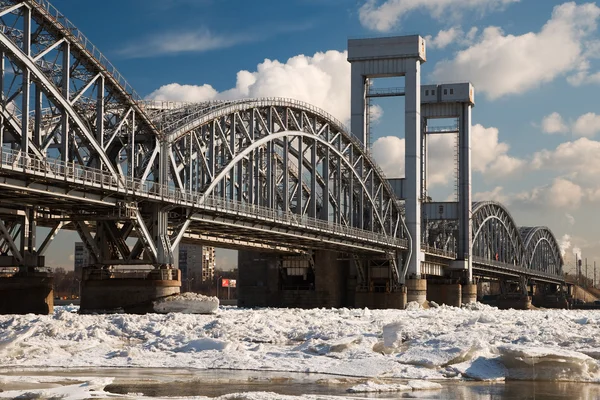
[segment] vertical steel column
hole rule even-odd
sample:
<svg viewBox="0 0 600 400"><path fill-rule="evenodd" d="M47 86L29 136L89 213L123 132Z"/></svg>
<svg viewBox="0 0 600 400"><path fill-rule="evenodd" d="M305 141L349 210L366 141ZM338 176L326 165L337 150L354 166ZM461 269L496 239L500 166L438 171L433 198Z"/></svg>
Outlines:
<svg viewBox="0 0 600 400"><path fill-rule="evenodd" d="M348 158L349 165L348 176L348 193L346 205L347 210L348 222L350 227L355 227L354 222L354 175L352 171L354 163L353 146L348 149L349 153Z"/></svg>
<svg viewBox="0 0 600 400"><path fill-rule="evenodd" d="M230 149L234 156L235 157L236 152L235 148L236 142L236 120L235 113L231 114L229 137L230 141L229 142ZM238 164L234 164L231 169L229 175L229 190L230 188L229 197L230 201L235 199L235 184L236 170L239 169Z"/></svg>
<svg viewBox="0 0 600 400"><path fill-rule="evenodd" d="M363 74L363 67L362 63L351 63L351 131L363 145L365 149L368 147L369 139L367 136L366 122L367 104L366 97L368 85L367 84L367 79Z"/></svg>
<svg viewBox="0 0 600 400"><path fill-rule="evenodd" d="M41 133L42 111L42 92L39 84L35 84L35 90L34 105L35 113L34 126L33 139L34 145L38 148L40 148L41 140Z"/></svg>
<svg viewBox="0 0 600 400"><path fill-rule="evenodd" d="M459 228L458 241L458 255L459 259L467 261L467 279L469 283L473 281L473 222L471 216L472 212L471 195L471 104L467 103L463 103L460 117L459 118L459 131L458 135L459 147L458 160L459 164L458 169L458 224ZM508 260L505 254L504 261Z"/></svg>
<svg viewBox="0 0 600 400"><path fill-rule="evenodd" d="M216 178L215 176L216 172L216 153L215 148L216 144L215 141L215 137L216 121L213 121L210 126L208 149L209 147L209 175L208 179L212 180ZM205 193L208 195L212 195L212 193Z"/></svg>
<svg viewBox="0 0 600 400"><path fill-rule="evenodd" d="M304 154L303 143L303 137L298 135L298 166L297 164L298 172L298 181L296 193L296 213L302 216L303 212L303 202L302 183Z"/></svg>
<svg viewBox="0 0 600 400"><path fill-rule="evenodd" d="M105 84L105 80L104 76L100 76L97 80L96 84L97 86L96 113L96 133L95 131L96 140L102 149L104 149L104 118L105 108L104 104ZM99 156L97 160L97 168L102 169L102 162Z"/></svg>
<svg viewBox="0 0 600 400"><path fill-rule="evenodd" d="M311 189L309 208L308 213L310 218L316 218L317 195L316 191L317 183L317 143L318 143L315 139L312 144L311 153Z"/></svg>
<svg viewBox="0 0 600 400"><path fill-rule="evenodd" d="M322 161L322 175L324 182L323 189L323 193L321 213L320 219L327 221L329 221L330 207L329 194L330 196L330 170L329 166L330 160L330 149L328 145L325 150L325 155ZM328 128L324 131L325 139L329 144L330 140L330 133ZM335 215L333 219L335 220Z"/></svg>
<svg viewBox="0 0 600 400"><path fill-rule="evenodd" d="M65 41L62 46L63 55L62 60L62 90L64 98L69 102L70 96L69 92L70 88L70 44ZM62 114L61 123L62 134L61 143L62 161L66 163L70 161L71 158L69 144L70 144L69 133L69 127L68 114L66 110L63 110Z"/></svg>
<svg viewBox="0 0 600 400"><path fill-rule="evenodd" d="M358 172L361 182L359 186L358 195L359 196L358 201L358 208L357 212L358 224L358 228L364 229L364 204L365 190L363 185L364 183L364 157L361 157L359 165Z"/></svg>
<svg viewBox="0 0 600 400"><path fill-rule="evenodd" d="M408 273L419 280L421 273L421 262L422 258L421 247L421 162L421 152L420 79L420 71L421 61L417 59L405 61L411 66L407 68L405 79L405 157L406 221L408 229L412 239L412 254L409 262Z"/></svg>
<svg viewBox="0 0 600 400"><path fill-rule="evenodd" d="M135 122L136 122L135 115L136 111L132 109L131 114L131 119L130 144L130 155L129 166L130 170L128 175L133 179L135 178L136 158L136 153L135 149L136 145L135 138L136 129ZM178 173L176 170L174 173Z"/></svg>
<svg viewBox="0 0 600 400"><path fill-rule="evenodd" d="M422 165L421 174L421 197L425 202L427 199L427 171L428 167L427 146L427 128L428 118L422 118L421 135L421 167Z"/></svg>
<svg viewBox="0 0 600 400"><path fill-rule="evenodd" d="M283 211L286 212L291 211L290 203L289 182L289 137L285 136L283 139L283 204Z"/></svg>
<svg viewBox="0 0 600 400"><path fill-rule="evenodd" d="M266 191L267 189L266 198L266 207L270 208L274 207L273 195L274 191L274 182L275 180L273 176L274 171L273 169L274 147L274 142L270 140L267 144L266 155Z"/></svg>
<svg viewBox="0 0 600 400"><path fill-rule="evenodd" d="M22 66L22 95L21 118L21 151L28 156L29 150L29 120L30 98L30 94L31 74L28 68ZM23 51L27 57L31 57L31 10L28 5L22 7L24 23L23 38Z"/></svg>
<svg viewBox="0 0 600 400"><path fill-rule="evenodd" d="M341 169L343 155L338 156L340 157L336 157L337 164L336 167L336 178L334 182L336 195L337 209L336 215L334 217L334 222L342 224L342 184L343 180L342 173L342 167ZM337 149L340 154L342 154L342 139L340 134L338 140Z"/></svg>

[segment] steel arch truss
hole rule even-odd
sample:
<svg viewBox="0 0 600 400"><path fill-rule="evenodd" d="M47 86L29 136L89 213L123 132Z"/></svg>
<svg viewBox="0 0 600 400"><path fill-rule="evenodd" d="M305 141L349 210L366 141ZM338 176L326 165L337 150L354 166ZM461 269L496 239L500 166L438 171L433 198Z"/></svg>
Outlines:
<svg viewBox="0 0 600 400"><path fill-rule="evenodd" d="M122 182L124 176L134 177L140 168L141 156L156 146L159 131L143 110L144 105L118 72L81 32L45 0L0 0L0 116L2 127L0 141L4 147L41 160L55 159L78 166L96 168L110 173L115 180Z"/></svg>
<svg viewBox="0 0 600 400"><path fill-rule="evenodd" d="M493 269L497 269L506 274L528 278L556 281L563 281L562 270L563 262L560 251L560 247L551 231L546 227L524 228L518 228L507 209L500 203L490 201L473 203L473 262Z"/></svg>
<svg viewBox="0 0 600 400"><path fill-rule="evenodd" d="M562 275L563 271L563 260L559 244L552 232L546 227L520 227L520 233L525 245L526 250L524 262L526 266L530 269L557 275Z"/></svg>
<svg viewBox="0 0 600 400"><path fill-rule="evenodd" d="M171 129L165 133L172 139L169 151L171 173L177 186L184 189L200 192L205 195L265 207L281 213L293 213L301 218L308 217L386 235L395 238L406 238L401 210L383 174L352 136L345 131L342 125L330 116L304 103L281 99L266 99L214 104L207 112L205 104L171 124Z"/></svg>
<svg viewBox="0 0 600 400"><path fill-rule="evenodd" d="M504 263L518 266L522 265L523 257L525 253L525 249L517 226L509 213L500 203L494 202L478 202L473 205L472 223L473 225L473 256Z"/></svg>

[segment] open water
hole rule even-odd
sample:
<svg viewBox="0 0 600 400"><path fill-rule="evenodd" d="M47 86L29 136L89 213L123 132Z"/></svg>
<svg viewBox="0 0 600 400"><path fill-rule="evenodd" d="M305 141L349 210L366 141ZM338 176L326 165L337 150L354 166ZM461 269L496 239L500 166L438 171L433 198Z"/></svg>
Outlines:
<svg viewBox="0 0 600 400"><path fill-rule="evenodd" d="M571 382L513 381L490 383L467 381L441 381L442 389L438 390L369 394L347 393L350 387L366 382L367 379L317 374L303 374L283 372L173 369L124 368L120 369L56 369L44 370L16 369L0 369L0 374L4 377L0 384L0 391L20 390L24 393L32 389L55 387L63 383L58 379L51 383L28 383L17 377L32 376L82 378L81 382L85 382L84 377L114 377L113 383L105 387L105 391L116 394L127 394L136 393L142 398L184 396L201 396L216 397L224 394L259 391L299 396L307 394L359 398L393 399L412 398L435 399L498 400L512 399L516 400L569 399L600 399L600 384ZM384 383L406 383L402 380L385 380Z"/></svg>

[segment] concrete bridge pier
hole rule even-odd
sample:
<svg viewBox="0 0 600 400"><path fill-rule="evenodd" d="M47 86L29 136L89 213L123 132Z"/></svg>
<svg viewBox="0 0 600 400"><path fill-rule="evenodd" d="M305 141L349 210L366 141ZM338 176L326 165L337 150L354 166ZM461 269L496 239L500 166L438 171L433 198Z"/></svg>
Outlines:
<svg viewBox="0 0 600 400"><path fill-rule="evenodd" d="M288 254L284 255L276 253L249 251L238 251L238 307L296 307L305 308L328 307L341 307L352 306L348 291L349 269L349 261L336 252L325 250L315 250L305 254Z"/></svg>
<svg viewBox="0 0 600 400"><path fill-rule="evenodd" d="M462 302L463 304L472 303L477 301L477 293L478 285L469 283L470 284L463 284L462 287Z"/></svg>
<svg viewBox="0 0 600 400"><path fill-rule="evenodd" d="M407 303L413 302L417 302L418 304L423 305L427 302L427 295L428 285L426 279L408 279L406 281L407 299Z"/></svg>
<svg viewBox="0 0 600 400"><path fill-rule="evenodd" d="M84 269L81 284L81 294L80 313L105 312L122 312L140 314L154 311L152 301L179 293L181 285L181 275L178 269L159 268L155 269L120 270L88 267Z"/></svg>
<svg viewBox="0 0 600 400"><path fill-rule="evenodd" d="M53 277L51 272L43 272L25 268L5 268L0 270L0 314L26 314L30 313L39 314L48 314L53 313Z"/></svg>

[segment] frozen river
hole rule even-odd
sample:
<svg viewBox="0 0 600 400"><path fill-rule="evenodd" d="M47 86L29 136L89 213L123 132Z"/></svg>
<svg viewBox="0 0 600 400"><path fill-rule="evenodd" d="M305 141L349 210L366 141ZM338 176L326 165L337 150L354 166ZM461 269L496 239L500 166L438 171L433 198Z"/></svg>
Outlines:
<svg viewBox="0 0 600 400"><path fill-rule="evenodd" d="M0 316L0 397L34 398L38 396L77 399L81 398L198 396L243 399L275 399L287 395L297 398L360 398L365 396L387 398L411 397L449 399L600 398L600 311L589 310L569 311L565 310L503 311L477 304L461 309L448 307L401 310L331 309L260 309L252 310L222 307L210 315L171 314L125 315L78 315L75 307L57 307L53 316ZM244 392L254 393L236 397L225 395Z"/></svg>

